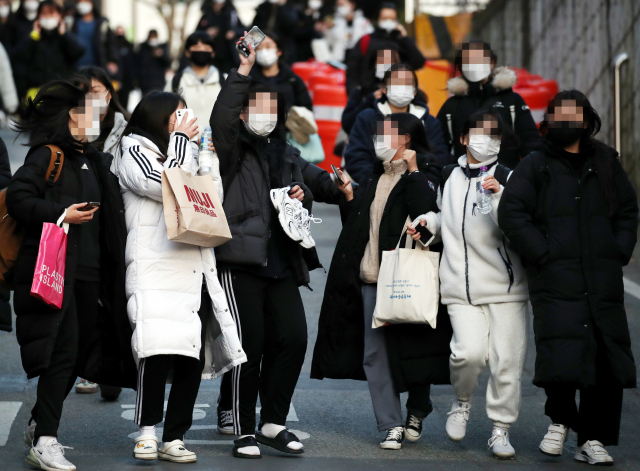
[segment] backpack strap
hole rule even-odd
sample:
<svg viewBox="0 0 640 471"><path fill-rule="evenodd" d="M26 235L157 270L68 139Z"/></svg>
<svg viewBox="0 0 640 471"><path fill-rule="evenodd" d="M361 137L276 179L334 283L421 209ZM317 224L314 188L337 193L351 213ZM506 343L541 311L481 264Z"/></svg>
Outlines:
<svg viewBox="0 0 640 471"><path fill-rule="evenodd" d="M451 149L451 154L454 155L455 153L453 142L453 138L452 119L452 115L448 112L446 115L448 131L449 133Z"/></svg>
<svg viewBox="0 0 640 471"><path fill-rule="evenodd" d="M494 173L494 177L502 186L506 186L511 169L503 165L498 163L496 166L495 172Z"/></svg>
<svg viewBox="0 0 640 471"><path fill-rule="evenodd" d="M363 36L362 37L360 41L360 51L362 56L366 55L366 54L368 50L371 38L371 34L367 34Z"/></svg>
<svg viewBox="0 0 640 471"><path fill-rule="evenodd" d="M54 145L46 145L45 147L49 148L51 153L50 162L45 176L46 182L47 187L52 187L53 185L59 178L64 161L64 154L62 150L58 146Z"/></svg>
<svg viewBox="0 0 640 471"><path fill-rule="evenodd" d="M441 174L441 189L443 190L446 183L448 179L452 173L459 165L457 163L455 164L451 164L444 167Z"/></svg>
<svg viewBox="0 0 640 471"><path fill-rule="evenodd" d="M181 79L183 74L183 71L179 71L173 76L171 84L172 92L174 93L178 93Z"/></svg>

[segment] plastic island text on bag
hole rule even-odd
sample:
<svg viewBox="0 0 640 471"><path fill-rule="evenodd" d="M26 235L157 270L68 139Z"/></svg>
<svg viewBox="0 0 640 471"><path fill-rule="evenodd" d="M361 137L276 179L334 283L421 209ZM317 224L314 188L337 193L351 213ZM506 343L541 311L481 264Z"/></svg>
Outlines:
<svg viewBox="0 0 640 471"><path fill-rule="evenodd" d="M31 295L52 307L60 309L63 302L65 269L66 259L68 224L62 222L66 216L66 209L55 224L44 222L31 290Z"/></svg>

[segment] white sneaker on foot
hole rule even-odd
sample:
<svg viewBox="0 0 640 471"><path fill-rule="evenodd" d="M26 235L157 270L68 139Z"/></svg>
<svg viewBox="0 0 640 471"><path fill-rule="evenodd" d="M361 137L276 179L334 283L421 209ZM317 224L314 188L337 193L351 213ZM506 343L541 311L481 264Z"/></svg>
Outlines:
<svg viewBox="0 0 640 471"><path fill-rule="evenodd" d="M270 190L270 197L278 215L279 221L284 231L290 238L296 242L300 242L304 239L301 230L301 217L299 204L300 202L289 197L288 193L291 187L285 187L283 188Z"/></svg>
<svg viewBox="0 0 640 471"><path fill-rule="evenodd" d="M380 443L380 448L385 449L396 450L401 449L402 443L404 439L404 427L395 427L391 428L387 431L387 435L384 441Z"/></svg>
<svg viewBox="0 0 640 471"><path fill-rule="evenodd" d="M79 394L90 394L98 392L98 384L83 379L75 385L75 392Z"/></svg>
<svg viewBox="0 0 640 471"><path fill-rule="evenodd" d="M539 449L543 454L554 457L561 456L563 451L563 446L567 439L569 431L569 428L561 424L551 424L548 429L547 433L540 444Z"/></svg>
<svg viewBox="0 0 640 471"><path fill-rule="evenodd" d="M143 435L135 438L135 445L133 454L136 459L149 460L153 460L157 459L158 455L157 451L158 443L158 438L154 435Z"/></svg>
<svg viewBox="0 0 640 471"><path fill-rule="evenodd" d="M467 423L469 419L470 408L471 406L470 402L459 401L455 401L450 412L448 414L449 416L446 423L446 432L449 438L453 441L460 441L465 437Z"/></svg>
<svg viewBox="0 0 640 471"><path fill-rule="evenodd" d="M575 461L586 462L589 464L604 466L613 466L614 462L613 458L609 454L600 441L595 440L591 440L586 442L576 450L574 457Z"/></svg>
<svg viewBox="0 0 640 471"><path fill-rule="evenodd" d="M28 446L33 447L33 443L36 425L36 421L31 421L31 422L27 427L23 435L24 442L28 445Z"/></svg>
<svg viewBox="0 0 640 471"><path fill-rule="evenodd" d="M158 452L158 457L163 460L180 463L187 463L196 462L197 458L195 453L185 448L184 442L181 440L175 440L164 444Z"/></svg>
<svg viewBox="0 0 640 471"><path fill-rule="evenodd" d="M76 466L69 462L64 456L64 448L71 448L63 446L54 438L51 438L46 444L38 446L32 446L28 455L27 454L26 462L35 467L49 471L76 471Z"/></svg>
<svg viewBox="0 0 640 471"><path fill-rule="evenodd" d="M513 459L515 455L515 451L509 440L509 434L507 430L503 428L494 426L491 439L488 442L489 449L491 449L494 456L499 459Z"/></svg>

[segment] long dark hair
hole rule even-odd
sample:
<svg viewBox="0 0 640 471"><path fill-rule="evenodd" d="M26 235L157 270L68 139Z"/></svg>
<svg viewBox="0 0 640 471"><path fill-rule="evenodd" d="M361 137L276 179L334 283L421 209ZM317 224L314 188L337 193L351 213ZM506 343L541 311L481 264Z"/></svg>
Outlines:
<svg viewBox="0 0 640 471"><path fill-rule="evenodd" d="M397 124L398 134L399 136L406 135L410 135L410 141L406 148L414 151L419 154L430 153L430 147L428 141L426 132L423 121L410 113L396 113L386 116L381 122L388 121Z"/></svg>
<svg viewBox="0 0 640 471"><path fill-rule="evenodd" d="M85 97L91 90L91 82L87 79L73 81L67 80L54 80L43 85L35 97L27 99L24 116L20 123L15 125L15 129L20 133L26 133L30 135L28 145L32 147L54 144L64 147L70 147L78 150L82 149L84 144L72 136L69 126L70 111L75 108L84 106Z"/></svg>
<svg viewBox="0 0 640 471"><path fill-rule="evenodd" d="M120 112L128 122L131 116L129 112L120 104L117 94L109 77L104 69L92 66L81 70L78 75L90 81L94 79L104 85L111 95L111 99L106 113L101 123L101 132L99 137L92 145L98 149L102 149L107 138L111 132L115 123L115 113Z"/></svg>
<svg viewBox="0 0 640 471"><path fill-rule="evenodd" d="M397 63L392 65L390 69L386 72L382 81L382 84L388 89L392 74L401 71L407 71L412 73L413 79L413 85L417 92L414 100L418 99L419 101L423 101L426 105L428 101L427 95L423 91L419 89L419 84L417 76L414 70L409 66L405 64L401 63ZM386 93L380 100L383 103L387 101Z"/></svg>
<svg viewBox="0 0 640 471"><path fill-rule="evenodd" d="M587 97L580 91L573 89L559 92L549 103L539 129L543 136L543 145L556 145L550 142L547 135L549 125L548 116L559 102L570 100L576 102L577 106L581 106L583 111L583 118L587 125L580 139L580 152L595 148L594 157L595 165L597 170L599 185L603 199L608 209L609 216L614 215L617 205L616 190L614 184L614 153L602 151L603 144L593 138L600 131L602 123L597 111L593 108Z"/></svg>
<svg viewBox="0 0 640 471"><path fill-rule="evenodd" d="M249 89L249 91L243 103L243 109L249 107L249 103L251 96L253 96L257 93L269 93L277 95L277 123L275 129L268 137L277 139L283 142L286 142L286 138L287 130L285 125L287 117L286 104L284 96L281 92L277 92L266 85L259 83L252 83Z"/></svg>
<svg viewBox="0 0 640 471"><path fill-rule="evenodd" d="M131 133L140 135L149 139L157 146L164 158L159 160L162 162L165 160L170 138L168 127L170 117L181 103L186 109L186 101L179 95L168 92L153 92L143 98L137 106L131 116L127 126L123 132L123 137Z"/></svg>

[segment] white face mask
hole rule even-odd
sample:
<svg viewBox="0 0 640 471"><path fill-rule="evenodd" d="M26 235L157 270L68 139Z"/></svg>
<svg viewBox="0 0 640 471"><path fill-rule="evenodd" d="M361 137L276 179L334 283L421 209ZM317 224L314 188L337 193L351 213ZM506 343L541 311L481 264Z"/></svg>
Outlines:
<svg viewBox="0 0 640 471"><path fill-rule="evenodd" d="M336 12L337 16L345 17L349 15L351 12L351 6L348 4L343 4L345 5L341 5L336 8Z"/></svg>
<svg viewBox="0 0 640 471"><path fill-rule="evenodd" d="M269 0L269 3L275 4L279 3L280 0Z"/></svg>
<svg viewBox="0 0 640 471"><path fill-rule="evenodd" d="M391 68L391 64L377 64L376 66L376 70L375 75L379 80L383 79L386 72L388 70Z"/></svg>
<svg viewBox="0 0 640 471"><path fill-rule="evenodd" d="M312 10L319 10L322 6L322 0L309 0L308 5Z"/></svg>
<svg viewBox="0 0 640 471"><path fill-rule="evenodd" d="M29 12L37 12L39 5L39 1L37 0L26 0L23 5L25 10Z"/></svg>
<svg viewBox="0 0 640 471"><path fill-rule="evenodd" d="M491 72L491 68L490 64L463 64L461 68L464 76L468 81L473 82L478 82L483 80L489 76Z"/></svg>
<svg viewBox="0 0 640 471"><path fill-rule="evenodd" d="M148 39L148 44L152 47L157 47L159 44L159 39L157 38L150 38L152 39Z"/></svg>
<svg viewBox="0 0 640 471"><path fill-rule="evenodd" d="M249 117L247 122L244 122L247 129L254 134L260 136L265 137L272 133L276 126L277 122L277 114L256 114L250 113Z"/></svg>
<svg viewBox="0 0 640 471"><path fill-rule="evenodd" d="M64 22L67 30L71 30L73 26L74 22L74 17L72 16L65 16L64 18Z"/></svg>
<svg viewBox="0 0 640 471"><path fill-rule="evenodd" d="M497 156L500 150L501 141L500 140L489 135L483 135L469 134L469 143L467 147L475 159L480 162L483 162Z"/></svg>
<svg viewBox="0 0 640 471"><path fill-rule="evenodd" d="M10 15L11 9L9 5L3 5L1 6L0 7L0 17L4 18Z"/></svg>
<svg viewBox="0 0 640 471"><path fill-rule="evenodd" d="M396 107L402 108L408 106L414 98L415 94L415 90L413 86L403 85L390 85L387 89L386 95L390 103Z"/></svg>
<svg viewBox="0 0 640 471"><path fill-rule="evenodd" d="M388 19L379 22L378 25L381 29L385 30L388 32L390 32L396 29L398 25L398 22L394 20Z"/></svg>
<svg viewBox="0 0 640 471"><path fill-rule="evenodd" d="M260 66L265 67L270 67L278 61L277 49L271 48L264 48L257 51L256 56L256 60Z"/></svg>
<svg viewBox="0 0 640 471"><path fill-rule="evenodd" d="M77 3L76 8L77 12L81 15L85 15L89 13L93 10L93 6L92 3L88 2L81 2Z"/></svg>
<svg viewBox="0 0 640 471"><path fill-rule="evenodd" d="M97 94L96 94L92 104L98 109L99 115L103 115L107 110L111 99L107 100L107 96L110 92L107 90L101 95L97 96Z"/></svg>
<svg viewBox="0 0 640 471"><path fill-rule="evenodd" d="M374 141L375 145L375 151L376 155L380 160L385 161L390 161L395 155L397 151L401 146L394 149L391 145L391 136L377 136Z"/></svg>
<svg viewBox="0 0 640 471"><path fill-rule="evenodd" d="M44 18L40 18L39 22L42 29L50 31L55 29L58 28L60 20L56 17L48 17Z"/></svg>

